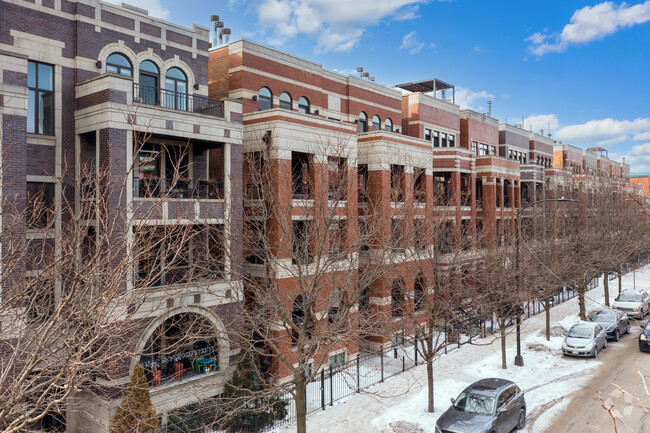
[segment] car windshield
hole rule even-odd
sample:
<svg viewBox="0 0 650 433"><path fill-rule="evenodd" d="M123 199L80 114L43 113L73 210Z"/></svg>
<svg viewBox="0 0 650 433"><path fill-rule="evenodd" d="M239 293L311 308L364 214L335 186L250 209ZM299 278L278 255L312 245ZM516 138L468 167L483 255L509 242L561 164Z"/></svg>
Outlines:
<svg viewBox="0 0 650 433"><path fill-rule="evenodd" d="M569 337L578 338L592 338L593 336L593 328L584 326L575 326L570 329L570 330L568 334Z"/></svg>
<svg viewBox="0 0 650 433"><path fill-rule="evenodd" d="M462 392L454 404L454 408L461 411L471 413L488 415L493 413L494 397L488 395Z"/></svg>
<svg viewBox="0 0 650 433"><path fill-rule="evenodd" d="M645 326L645 330L650 331L650 321L648 321Z"/></svg>
<svg viewBox="0 0 650 433"><path fill-rule="evenodd" d="M635 293L624 293L626 292L619 294L615 300L621 302L641 302L641 297L639 294Z"/></svg>
<svg viewBox="0 0 650 433"><path fill-rule="evenodd" d="M606 322L610 323L613 322L617 322L617 317L615 314L603 313L598 313L593 317L592 321L597 322Z"/></svg>

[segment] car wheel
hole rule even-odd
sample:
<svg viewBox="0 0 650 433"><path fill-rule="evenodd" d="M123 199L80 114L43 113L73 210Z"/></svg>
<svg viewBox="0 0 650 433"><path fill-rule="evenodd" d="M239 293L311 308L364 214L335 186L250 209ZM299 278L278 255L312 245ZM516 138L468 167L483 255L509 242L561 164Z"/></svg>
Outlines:
<svg viewBox="0 0 650 433"><path fill-rule="evenodd" d="M619 340L620 342L620 332L617 328L615 331L614 338L614 340L618 342Z"/></svg>
<svg viewBox="0 0 650 433"><path fill-rule="evenodd" d="M525 427L526 421L526 413L525 409L521 409L518 420L517 427L515 427L519 430L521 430Z"/></svg>
<svg viewBox="0 0 650 433"><path fill-rule="evenodd" d="M628 335L630 332L630 323L628 322L626 326L626 331L625 331Z"/></svg>
<svg viewBox="0 0 650 433"><path fill-rule="evenodd" d="M608 342L606 338L605 338L604 342L603 349L606 349L608 345Z"/></svg>
<svg viewBox="0 0 650 433"><path fill-rule="evenodd" d="M593 358L597 358L598 356L598 347L596 346L594 347Z"/></svg>

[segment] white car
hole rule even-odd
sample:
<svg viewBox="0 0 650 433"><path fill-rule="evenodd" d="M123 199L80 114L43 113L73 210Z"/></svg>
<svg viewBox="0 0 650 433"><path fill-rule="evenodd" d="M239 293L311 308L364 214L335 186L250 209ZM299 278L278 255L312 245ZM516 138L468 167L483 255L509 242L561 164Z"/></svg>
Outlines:
<svg viewBox="0 0 650 433"><path fill-rule="evenodd" d="M616 298L612 306L616 309L625 313L630 317L641 319L650 311L650 297L646 290L633 290L629 289L621 292Z"/></svg>

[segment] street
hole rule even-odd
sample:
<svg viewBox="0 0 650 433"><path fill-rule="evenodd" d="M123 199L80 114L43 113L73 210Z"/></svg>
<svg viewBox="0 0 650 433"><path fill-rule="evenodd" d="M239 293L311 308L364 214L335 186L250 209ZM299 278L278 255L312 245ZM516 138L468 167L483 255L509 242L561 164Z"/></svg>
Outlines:
<svg viewBox="0 0 650 433"><path fill-rule="evenodd" d="M598 359L602 364L588 374L594 378L580 389L566 396L571 399L567 405L555 413L553 422L542 430L546 432L559 433L597 433L614 432L613 422L606 410L602 408L595 391L599 391L606 402L612 402L616 413L634 433L650 432L650 417L646 415L640 405L629 396L620 392L614 383L639 398L647 407L650 402L646 396L642 381L636 372L639 365L648 375L648 366L650 366L650 354L638 351L638 336L640 332L640 322L633 322L630 335L626 335L618 342L610 341L607 349L600 354ZM535 418L529 420L531 432L543 431L535 428ZM617 428L619 433L629 431L618 421ZM583 363L593 362L593 360L576 358L572 362Z"/></svg>

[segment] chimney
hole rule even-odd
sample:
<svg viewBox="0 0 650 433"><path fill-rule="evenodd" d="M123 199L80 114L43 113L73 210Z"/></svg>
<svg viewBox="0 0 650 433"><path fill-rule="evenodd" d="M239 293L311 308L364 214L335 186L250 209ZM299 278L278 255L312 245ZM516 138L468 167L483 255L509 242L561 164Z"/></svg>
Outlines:
<svg viewBox="0 0 650 433"><path fill-rule="evenodd" d="M225 28L222 30L223 40L223 44L226 45L230 42L229 41L231 33L231 29L229 28Z"/></svg>
<svg viewBox="0 0 650 433"><path fill-rule="evenodd" d="M217 24L219 21L220 17L217 15L211 15L210 20L210 21L215 23L214 26L214 30L212 46L217 48L218 42L217 34L218 32L217 28Z"/></svg>
<svg viewBox="0 0 650 433"><path fill-rule="evenodd" d="M491 117L491 109L492 101L490 100L487 101L488 109L487 115L490 117Z"/></svg>

